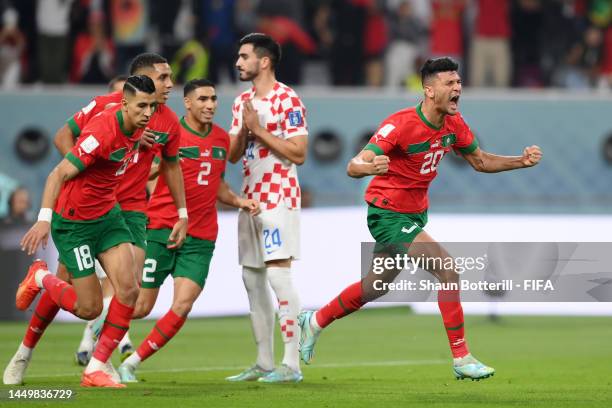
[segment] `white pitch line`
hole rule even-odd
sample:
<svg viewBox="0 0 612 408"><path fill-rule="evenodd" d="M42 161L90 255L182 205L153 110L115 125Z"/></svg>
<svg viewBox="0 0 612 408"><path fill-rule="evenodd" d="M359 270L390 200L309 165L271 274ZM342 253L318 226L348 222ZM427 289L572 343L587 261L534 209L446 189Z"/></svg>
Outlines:
<svg viewBox="0 0 612 408"><path fill-rule="evenodd" d="M341 368L364 367L406 366L429 365L447 364L449 360L396 360L394 361L381 361L354 363L330 363L318 364L308 367L317 368ZM193 372L204 372L223 371L240 370L245 368L245 366L215 366L211 367L200 367L186 368L164 369L155 369L151 370L145 369L139 370L140 373L170 373ZM59 377L78 376L82 373L69 372L71 373L61 373L42 375L26 375L26 378L42 378Z"/></svg>

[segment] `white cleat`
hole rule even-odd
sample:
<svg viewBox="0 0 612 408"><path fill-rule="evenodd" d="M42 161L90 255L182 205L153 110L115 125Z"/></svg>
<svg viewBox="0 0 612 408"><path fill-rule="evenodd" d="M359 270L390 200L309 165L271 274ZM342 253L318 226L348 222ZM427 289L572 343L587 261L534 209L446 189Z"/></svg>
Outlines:
<svg viewBox="0 0 612 408"><path fill-rule="evenodd" d="M19 385L23 384L23 378L27 369L30 359L17 352L12 358L6 368L3 375L3 383L6 385Z"/></svg>

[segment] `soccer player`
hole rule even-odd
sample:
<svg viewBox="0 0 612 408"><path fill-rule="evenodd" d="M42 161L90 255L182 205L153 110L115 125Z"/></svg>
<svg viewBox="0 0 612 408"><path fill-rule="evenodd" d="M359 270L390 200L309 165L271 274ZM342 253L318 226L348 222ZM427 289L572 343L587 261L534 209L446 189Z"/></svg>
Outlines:
<svg viewBox="0 0 612 408"><path fill-rule="evenodd" d="M187 238L184 245L178 250L168 248L168 236L171 228L177 217L165 180L161 176L149 203L147 213L149 220L147 235L147 252L140 293L133 318L140 318L149 314L155 303L160 287L167 276L172 275L174 282L174 297L170 310L156 322L155 326L133 354L124 361L118 369L122 382L136 382L135 370L146 359L156 352L175 336L184 323L195 301L203 290L208 273L218 231L216 204L217 199L223 203L242 209L252 215L259 213L259 204L256 200L241 198L234 194L223 179L229 145L229 137L225 131L212 122L217 108L217 97L213 83L204 79L196 79L188 82L184 88L184 101L186 116L181 119L181 139L179 153L186 191L187 208L190 214Z"/></svg>
<svg viewBox="0 0 612 408"><path fill-rule="evenodd" d="M303 378L299 364L297 315L300 309L299 298L291 279L291 260L299 258L299 237L300 191L296 166L304 163L307 150L307 127L305 117L305 108L297 94L292 89L276 80L274 71L281 58L280 46L267 35L252 33L241 39L236 65L241 81L252 81L253 87L236 97L232 110L233 118L230 133L231 142L229 160L234 163L242 157L244 179L242 191L244 196L258 200L262 208L261 214L255 218L241 210L239 214L239 262L243 267L243 279L249 300L252 327L257 347L256 364L239 374L227 378L228 381L299 382ZM273 351L274 309L268 290L268 283L273 288L279 303L279 319L284 346L284 355L281 366L275 368Z"/></svg>
<svg viewBox="0 0 612 408"><path fill-rule="evenodd" d="M458 64L450 58L429 59L421 69L424 98L417 106L396 112L384 120L368 144L348 165L348 176L356 178L374 175L365 194L368 209L367 224L377 244L397 244L410 255L444 259L450 255L423 229L427 221L428 187L437 174L437 168L444 155L452 149L459 152L477 172L492 173L530 167L541 161L542 153L538 146L525 147L522 156L504 157L485 152L479 148L478 142L457 109L462 87L458 71ZM300 313L299 322L301 329L300 354L305 363L310 363L316 341L322 330L333 322L359 309L366 303L374 300L386 292L374 290L373 280L382 279L391 283L400 271L388 270L382 275L376 275L371 271L366 277L343 290L337 297L316 312L308 311ZM457 379L480 379L492 376L496 370L483 364L470 354L464 335L464 318L458 290L440 290L438 294L438 302L453 357L453 371ZM445 263L429 270L441 283L458 282L458 274Z"/></svg>
<svg viewBox="0 0 612 408"><path fill-rule="evenodd" d="M119 388L125 386L113 380L105 368L108 359L127 330L131 319L138 293L132 236L118 207L114 192L129 163L139 151L139 139L144 128L149 122L156 107L155 86L149 76L131 76L125 83L121 105L103 112L92 120L84 129L84 135L47 178L38 220L22 239L21 245L31 256L41 243L46 246L50 229L61 260L71 275L71 285L51 274L43 261L37 261L30 268L26 277L19 286L16 297L16 306L24 311L44 287L50 302L82 318L88 319L95 318L100 312L102 307L100 286L94 272L94 258L98 258L112 283L115 292L100 338L89 363L83 372L81 385L87 387L106 387ZM5 372L5 383L13 383L11 364L15 369L18 378L22 372L18 369L25 364L15 364L16 359L26 359L26 366L32 349L22 344ZM47 316L37 316L41 320L47 320Z"/></svg>

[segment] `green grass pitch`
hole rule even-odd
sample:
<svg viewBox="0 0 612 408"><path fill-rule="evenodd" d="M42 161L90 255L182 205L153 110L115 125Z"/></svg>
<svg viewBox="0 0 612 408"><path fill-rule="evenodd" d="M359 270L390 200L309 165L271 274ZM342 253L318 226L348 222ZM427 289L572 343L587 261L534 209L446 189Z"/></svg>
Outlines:
<svg viewBox="0 0 612 408"><path fill-rule="evenodd" d="M84 389L78 387L80 368L73 363L73 354L78 344L83 324L55 324L50 327L36 350L26 378L28 388L72 388L78 393L71 402L10 402L5 398L10 387L2 386L0 406L31 406L150 407L178 408L189 407L384 407L612 407L612 321L606 317L502 317L499 323L493 323L483 316L467 316L466 323L469 345L476 357L497 369L495 377L479 382L454 380L450 365L450 354L440 316L411 315L405 307L362 311L338 322L321 335L313 365L303 367L305 380L302 384L268 385L253 383L232 384L224 381L224 377L235 373L253 362L255 351L248 319L244 317L199 319L189 320L176 338L166 347L142 364L138 377L143 381L122 390ZM0 364L4 367L16 349L26 327L23 323L0 323ZM141 341L153 325L152 321L133 322L131 334L133 341ZM277 337L276 348L280 352L282 342Z"/></svg>

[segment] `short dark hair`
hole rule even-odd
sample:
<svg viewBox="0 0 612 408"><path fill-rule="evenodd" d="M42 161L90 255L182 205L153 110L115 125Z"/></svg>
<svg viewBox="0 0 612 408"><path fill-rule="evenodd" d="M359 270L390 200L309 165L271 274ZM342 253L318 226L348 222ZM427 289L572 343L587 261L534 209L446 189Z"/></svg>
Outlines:
<svg viewBox="0 0 612 408"><path fill-rule="evenodd" d="M273 70L277 66L281 59L281 46L268 35L261 33L250 33L242 38L239 43L240 46L247 44L253 44L253 49L258 58L266 56L270 58Z"/></svg>
<svg viewBox="0 0 612 408"><path fill-rule="evenodd" d="M128 76L123 74L122 75L118 75L111 79L108 85L109 90L112 90L116 83L120 82L124 82L127 80Z"/></svg>
<svg viewBox="0 0 612 408"><path fill-rule="evenodd" d="M185 97L190 93L196 89L200 88L201 87L210 87L215 88L215 84L211 81L207 79L193 79L187 82L184 86L184 97Z"/></svg>
<svg viewBox="0 0 612 408"><path fill-rule="evenodd" d="M140 70L144 68L153 68L155 64L164 63L168 63L167 59L158 54L154 53L141 53L135 57L130 64L129 69L130 75L134 75Z"/></svg>
<svg viewBox="0 0 612 408"><path fill-rule="evenodd" d="M456 61L449 57L440 57L442 58L429 59L425 62L421 69L421 80L423 85L429 78L441 72L458 71L459 65Z"/></svg>
<svg viewBox="0 0 612 408"><path fill-rule="evenodd" d="M127 78L123 88L123 93L126 94L135 95L138 91L146 93L151 94L155 93L155 86L151 78L145 75L134 75Z"/></svg>

